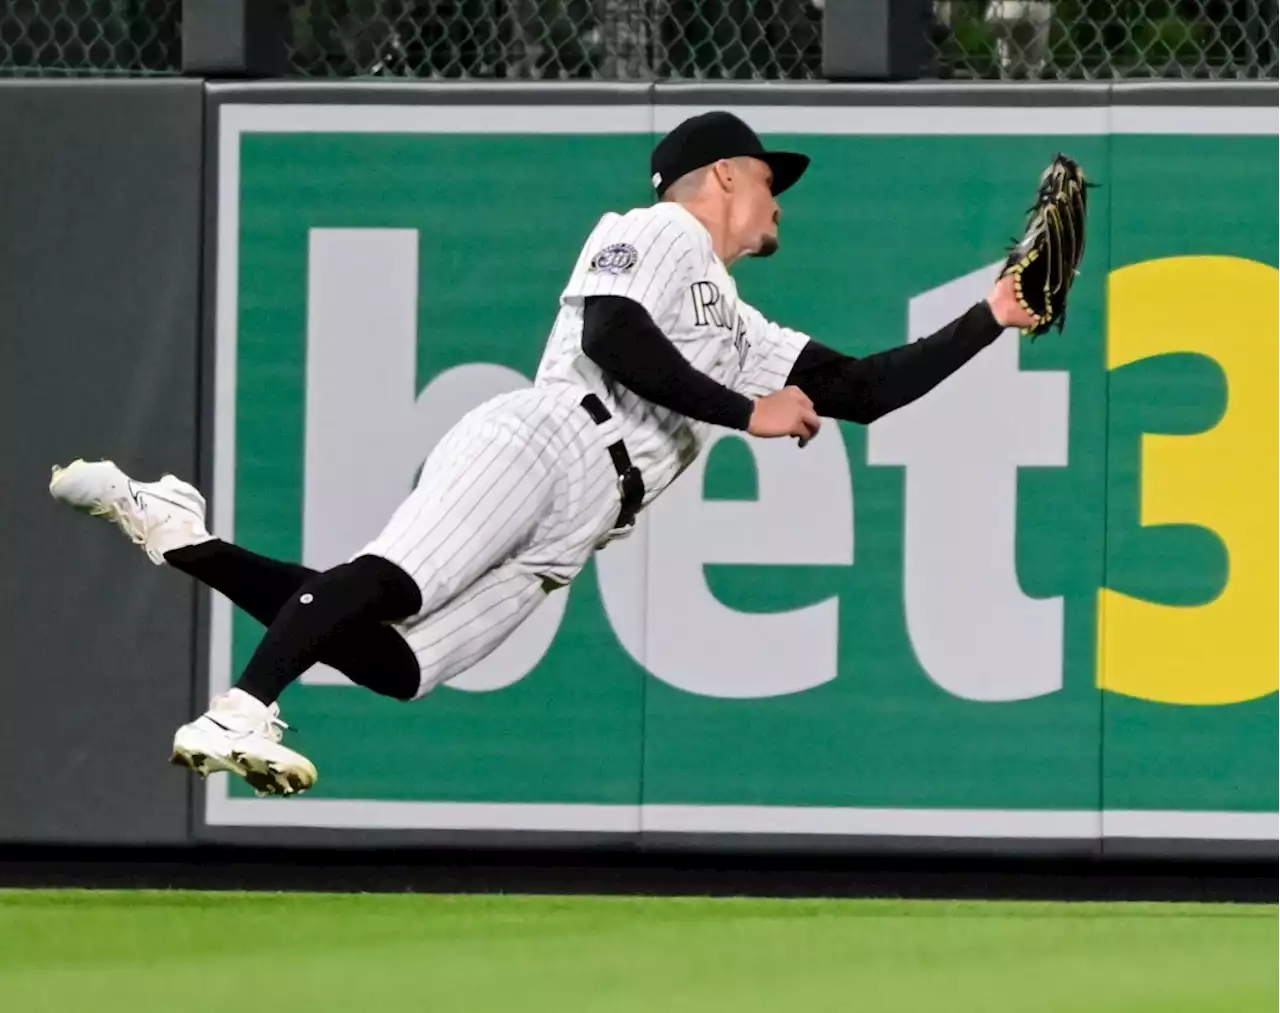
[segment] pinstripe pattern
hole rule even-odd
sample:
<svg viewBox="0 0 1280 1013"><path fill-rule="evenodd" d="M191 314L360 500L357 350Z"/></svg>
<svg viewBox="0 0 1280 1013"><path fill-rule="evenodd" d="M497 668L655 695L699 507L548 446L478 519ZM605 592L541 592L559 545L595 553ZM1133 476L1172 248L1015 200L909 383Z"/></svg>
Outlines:
<svg viewBox="0 0 1280 1013"><path fill-rule="evenodd" d="M541 579L514 559L485 574L431 615L401 630L419 662L421 680L418 696L424 695L437 685L464 672L490 654L533 612L546 596Z"/></svg>
<svg viewBox="0 0 1280 1013"><path fill-rule="evenodd" d="M535 381L540 386L571 384L595 392L619 421L619 432L646 481L646 504L662 492L691 462L707 439L710 427L646 402L608 379L582 352L583 300L592 295L621 295L638 301L693 366L728 387L755 398L781 389L808 336L776 325L738 298L736 285L713 250L709 234L695 217L676 203L661 203L622 214L606 213L589 236L561 298L561 306ZM631 269L617 274L592 270L591 261L601 250L618 245L632 247L638 259ZM709 282L718 294L718 321L710 320L695 304L694 285ZM741 333L747 343L744 350L735 339Z"/></svg>
<svg viewBox="0 0 1280 1013"><path fill-rule="evenodd" d="M597 427L579 404L583 392L563 385L556 390L530 388L496 397L464 416L433 449L423 467L417 486L391 517L381 534L356 554L374 554L393 561L411 575L421 590L423 603L419 614L396 625L418 656L423 680L421 692L469 667L494 650L544 598L543 577L567 584L577 575L594 549L608 538L620 506L616 473L605 448L609 427Z"/></svg>
<svg viewBox="0 0 1280 1013"><path fill-rule="evenodd" d="M755 308L744 302L739 302L739 312L746 325L750 346L741 377L735 388L749 397L759 397L775 392L783 387L801 351L810 339L806 334L779 325L768 320Z"/></svg>
<svg viewBox="0 0 1280 1013"><path fill-rule="evenodd" d="M564 293L533 388L498 396L467 414L430 453L414 491L397 509L380 535L359 553L386 557L412 575L423 594L420 614L396 625L416 654L423 676L419 695L480 661L500 645L544 599L543 577L568 584L596 548L631 531L614 529L620 504L617 475L605 447L621 437L645 478L647 504L693 461L711 428L657 407L608 379L582 352L582 301L590 295L621 295L638 301L694 367L747 396L759 396L780 389L808 337L773 324L738 298L736 286L714 252L706 229L685 209L670 203L603 217L584 246ZM598 427L579 404L589 390L601 398L613 417ZM593 258L610 247L612 251L593 268Z"/></svg>

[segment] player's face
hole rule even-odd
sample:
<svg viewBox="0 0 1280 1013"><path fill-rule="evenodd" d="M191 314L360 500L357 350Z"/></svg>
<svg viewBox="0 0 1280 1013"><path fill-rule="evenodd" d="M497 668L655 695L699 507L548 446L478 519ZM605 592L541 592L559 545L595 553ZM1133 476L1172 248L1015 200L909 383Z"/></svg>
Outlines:
<svg viewBox="0 0 1280 1013"><path fill-rule="evenodd" d="M744 254L757 257L767 257L777 251L779 244L778 230L781 211L772 191L772 171L766 163L754 158L742 158L737 176L731 219L734 233Z"/></svg>

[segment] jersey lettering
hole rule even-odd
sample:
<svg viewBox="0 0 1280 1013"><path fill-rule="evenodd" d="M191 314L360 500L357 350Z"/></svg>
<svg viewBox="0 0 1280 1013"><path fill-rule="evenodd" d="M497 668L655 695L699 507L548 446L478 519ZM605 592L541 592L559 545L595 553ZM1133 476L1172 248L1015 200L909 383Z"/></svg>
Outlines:
<svg viewBox="0 0 1280 1013"><path fill-rule="evenodd" d="M690 287L695 321L699 326L713 325L722 328L728 327L724 315L720 290L713 282L702 280L694 282Z"/></svg>
<svg viewBox="0 0 1280 1013"><path fill-rule="evenodd" d="M739 365L740 370L744 368L750 348L750 344L747 333L746 316L739 314L734 339L734 344L738 353Z"/></svg>

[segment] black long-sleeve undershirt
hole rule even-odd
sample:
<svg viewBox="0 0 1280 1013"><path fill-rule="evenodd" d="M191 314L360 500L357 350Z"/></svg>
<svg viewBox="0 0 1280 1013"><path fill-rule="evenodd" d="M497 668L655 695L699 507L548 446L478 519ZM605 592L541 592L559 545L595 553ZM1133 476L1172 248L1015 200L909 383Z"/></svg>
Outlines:
<svg viewBox="0 0 1280 1013"><path fill-rule="evenodd" d="M984 300L927 338L860 358L849 357L812 340L801 350L786 383L797 386L813 400L817 415L866 424L921 397L991 344L1002 331ZM663 333L640 304L620 296L592 296L584 301L583 352L611 378L646 400L692 419L739 430L747 429L754 402L695 369Z"/></svg>
<svg viewBox="0 0 1280 1013"><path fill-rule="evenodd" d="M802 349L788 377L787 384L800 387L814 403L817 415L867 424L920 398L962 367L1003 332L1004 328L996 321L986 300L974 305L967 312L928 337L861 358L850 357L811 340Z"/></svg>
<svg viewBox="0 0 1280 1013"><path fill-rule="evenodd" d="M656 325L645 308L629 298L617 296L592 296L584 301L583 352L613 379L646 400L692 419L739 430L747 428L754 406L750 398L731 390L695 368Z"/></svg>

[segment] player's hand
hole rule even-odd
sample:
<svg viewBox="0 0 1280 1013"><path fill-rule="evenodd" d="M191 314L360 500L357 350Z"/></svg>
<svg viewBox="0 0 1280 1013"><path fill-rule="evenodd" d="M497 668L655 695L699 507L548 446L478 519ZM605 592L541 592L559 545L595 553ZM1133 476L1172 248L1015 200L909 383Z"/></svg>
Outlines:
<svg viewBox="0 0 1280 1013"><path fill-rule="evenodd" d="M1011 275L1006 275L997 281L987 299L995 320L1003 327L1016 327L1024 330L1035 326L1038 322L1037 318L1018 303L1015 291L1015 278Z"/></svg>
<svg viewBox="0 0 1280 1013"><path fill-rule="evenodd" d="M818 433L821 425L819 416L815 413L812 400L797 386L788 386L772 394L757 399L748 426L748 432L753 436L771 438L792 436L798 438L802 447Z"/></svg>

